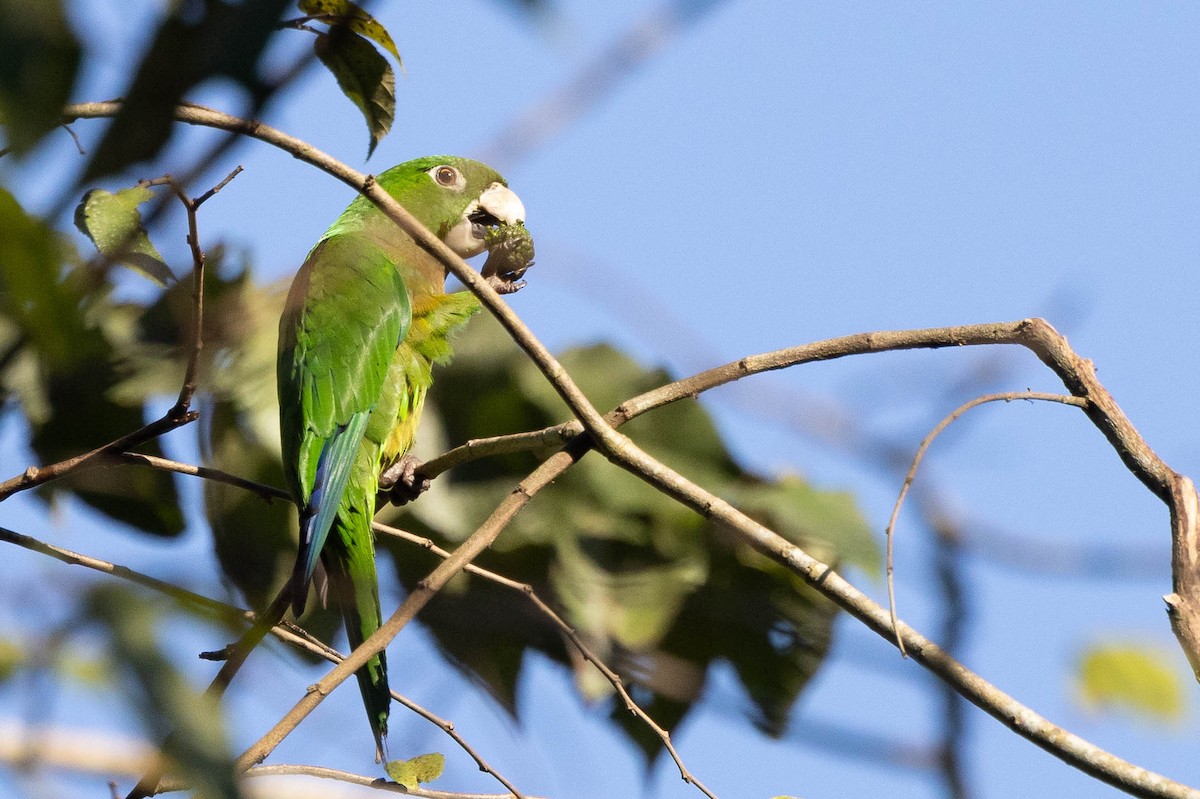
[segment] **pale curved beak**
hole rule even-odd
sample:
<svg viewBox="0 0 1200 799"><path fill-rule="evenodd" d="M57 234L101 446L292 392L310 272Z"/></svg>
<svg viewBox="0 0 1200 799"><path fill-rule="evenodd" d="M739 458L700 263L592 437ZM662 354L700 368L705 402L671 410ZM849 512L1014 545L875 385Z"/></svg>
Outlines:
<svg viewBox="0 0 1200 799"><path fill-rule="evenodd" d="M493 216L503 224L510 225L525 221L526 212L522 202L518 196L506 186L499 183L493 183L479 196L479 208Z"/></svg>
<svg viewBox="0 0 1200 799"><path fill-rule="evenodd" d="M481 193L478 199L468 206L459 222L454 225L445 237L445 243L462 258L469 258L482 252L487 228L502 224L511 225L524 222L526 215L524 205L518 196L507 187L497 182L492 184Z"/></svg>

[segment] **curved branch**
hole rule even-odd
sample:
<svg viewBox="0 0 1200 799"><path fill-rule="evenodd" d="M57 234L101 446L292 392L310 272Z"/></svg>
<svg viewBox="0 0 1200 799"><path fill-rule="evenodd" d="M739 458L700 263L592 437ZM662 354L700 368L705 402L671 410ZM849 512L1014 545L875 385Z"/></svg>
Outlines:
<svg viewBox="0 0 1200 799"><path fill-rule="evenodd" d="M1086 409L1086 401L1076 397L1038 392L1026 391L995 393L977 397L961 405L941 420L921 442L903 481L900 491L885 529L886 547L886 578L890 616L893 626L897 627L897 610L894 585L894 533L896 524L905 499L915 479L918 470L928 449L936 438L955 421L973 408L992 402L1009 402L1017 400L1037 400L1072 405ZM902 656L907 656L903 641L897 637L896 644Z"/></svg>

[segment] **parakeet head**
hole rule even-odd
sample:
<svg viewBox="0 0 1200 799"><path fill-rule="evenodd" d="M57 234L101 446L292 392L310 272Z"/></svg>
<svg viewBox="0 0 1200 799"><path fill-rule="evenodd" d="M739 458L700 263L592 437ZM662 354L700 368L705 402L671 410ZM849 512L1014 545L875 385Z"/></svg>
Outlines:
<svg viewBox="0 0 1200 799"><path fill-rule="evenodd" d="M522 202L495 170L477 161L454 156L428 156L403 163L385 171L377 177L378 183L435 233L458 255L465 258L479 254L485 249L487 230L500 225L512 225L525 220L525 210Z"/></svg>

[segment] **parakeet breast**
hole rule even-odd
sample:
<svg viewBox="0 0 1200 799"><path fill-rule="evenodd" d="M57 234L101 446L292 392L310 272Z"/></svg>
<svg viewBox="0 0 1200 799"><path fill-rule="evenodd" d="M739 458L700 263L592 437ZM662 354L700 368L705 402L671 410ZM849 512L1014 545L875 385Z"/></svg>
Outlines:
<svg viewBox="0 0 1200 799"><path fill-rule="evenodd" d="M467 291L446 294L428 294L414 301L411 324L408 333L398 347L390 367L387 385L376 414L379 422L390 424L382 440L381 463L386 469L412 447L427 392L432 382L432 365L450 360L452 353L450 336L481 308L477 299Z"/></svg>

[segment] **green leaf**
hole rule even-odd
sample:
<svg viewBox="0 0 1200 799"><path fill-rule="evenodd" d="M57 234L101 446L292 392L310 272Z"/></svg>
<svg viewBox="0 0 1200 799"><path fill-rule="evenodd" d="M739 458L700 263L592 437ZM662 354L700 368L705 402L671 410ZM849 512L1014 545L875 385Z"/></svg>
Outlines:
<svg viewBox="0 0 1200 799"><path fill-rule="evenodd" d="M80 60L80 47L67 22L61 0L42 0L32 3L21 0L0 0L0 122L6 129L9 146L18 154L27 152L49 131L61 123L61 112L73 88Z"/></svg>
<svg viewBox="0 0 1200 799"><path fill-rule="evenodd" d="M43 464L56 462L101 446L141 427L144 422L143 406L119 403L112 397L112 390L119 379L104 341L92 330L90 335L98 344L97 355L46 375L45 394L48 417L34 425L30 445ZM123 467L111 469L85 469L41 487L37 495L50 499L62 490L70 490L94 508L117 520L153 535L172 536L181 533L185 525L173 474L140 467ZM139 449L146 454L161 456L162 451L157 441L151 441Z"/></svg>
<svg viewBox="0 0 1200 799"><path fill-rule="evenodd" d="M858 510L852 494L819 490L797 477L786 475L773 483L761 482L739 490L733 495L734 504L815 556L827 562L846 562L857 566L873 577L878 577L880 570L880 551L873 532Z"/></svg>
<svg viewBox="0 0 1200 799"><path fill-rule="evenodd" d="M1169 665L1174 661L1171 654L1157 647L1131 643L1111 643L1093 646L1085 651L1080 661L1078 673L1078 685L1082 702L1086 706L1098 709L1122 709L1163 721L1177 721L1182 717L1184 709L1184 690L1178 672Z"/></svg>
<svg viewBox="0 0 1200 799"><path fill-rule="evenodd" d="M73 360L87 341L76 298L60 282L62 251L53 231L41 221L26 214L12 194L0 186L0 311L15 322L23 337L30 341L46 364L52 366Z"/></svg>
<svg viewBox="0 0 1200 799"><path fill-rule="evenodd" d="M349 0L301 0L298 4L301 11L306 14L328 24L332 27L343 26L379 44L393 56L403 69L403 62L393 39L386 29L364 9Z"/></svg>
<svg viewBox="0 0 1200 799"><path fill-rule="evenodd" d="M90 238L100 253L115 263L123 264L140 272L164 288L176 278L148 237L138 206L155 196L149 188L140 186L120 190L114 194L102 189L92 189L84 195L75 212L75 223L78 229Z"/></svg>
<svg viewBox="0 0 1200 799"><path fill-rule="evenodd" d="M444 770L445 758L441 753L427 753L408 760L396 760L390 761L385 765L386 772L393 781L411 790L416 789L421 783L429 783L440 777Z"/></svg>
<svg viewBox="0 0 1200 799"><path fill-rule="evenodd" d="M379 142L390 130L395 114L395 75L386 59L364 38L343 27L334 27L328 33L320 34L315 43L315 52L325 66L332 72L344 94L361 110L368 127L370 136L368 159Z"/></svg>

